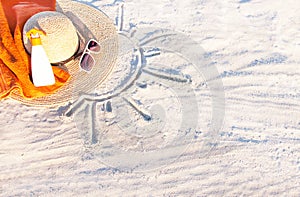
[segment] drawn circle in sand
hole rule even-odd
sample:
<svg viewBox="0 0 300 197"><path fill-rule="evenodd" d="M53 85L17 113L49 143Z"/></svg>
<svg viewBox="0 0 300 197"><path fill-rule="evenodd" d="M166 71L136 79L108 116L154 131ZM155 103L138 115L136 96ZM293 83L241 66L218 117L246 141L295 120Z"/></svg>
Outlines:
<svg viewBox="0 0 300 197"><path fill-rule="evenodd" d="M82 101L86 101L86 105L81 112L76 113L74 118L85 143L85 149L83 153L83 158L88 155L111 167L127 171L142 171L156 169L167 165L184 155L187 148L196 147L196 153L205 157L218 141L218 133L223 123L224 115L224 96L223 85L217 70L205 56L205 52L199 44L184 34L165 29L151 28L142 28L129 33L123 32L119 33L119 53L118 64L112 74L102 86L96 88L93 94L87 92Z"/></svg>

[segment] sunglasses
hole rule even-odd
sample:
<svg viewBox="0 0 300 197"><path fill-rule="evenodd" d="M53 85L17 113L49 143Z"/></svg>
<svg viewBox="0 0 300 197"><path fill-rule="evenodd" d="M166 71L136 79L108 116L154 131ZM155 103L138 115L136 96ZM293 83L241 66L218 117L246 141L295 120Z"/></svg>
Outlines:
<svg viewBox="0 0 300 197"><path fill-rule="evenodd" d="M95 40L94 39L90 39L87 44L83 52L82 53L79 63L80 69L86 72L90 72L93 68L95 66L96 62L92 54L96 54L100 53L101 47L99 43Z"/></svg>

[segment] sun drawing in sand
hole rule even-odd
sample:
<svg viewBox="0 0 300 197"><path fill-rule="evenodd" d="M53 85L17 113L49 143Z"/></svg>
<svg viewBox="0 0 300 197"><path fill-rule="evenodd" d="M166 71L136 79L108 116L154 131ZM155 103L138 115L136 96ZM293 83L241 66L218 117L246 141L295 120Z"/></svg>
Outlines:
<svg viewBox="0 0 300 197"><path fill-rule="evenodd" d="M124 4L120 4L116 24L118 30L119 48L117 67L100 90L93 93L83 93L77 101L67 107L65 111L65 116L73 116L77 126L82 135L87 153L91 154L102 162L115 167L126 169L136 169L141 166L144 168L164 165L181 155L191 142L203 134L199 129L199 99L196 91L210 92L208 86L214 86L212 82L218 80L217 72L204 72L204 76L194 69L190 61L194 53L201 53L200 48L186 36L173 31L157 28L140 28L132 27L128 30L123 29ZM190 57L186 51L192 50ZM203 113L213 113L213 109ZM134 156L135 160L127 159Z"/></svg>

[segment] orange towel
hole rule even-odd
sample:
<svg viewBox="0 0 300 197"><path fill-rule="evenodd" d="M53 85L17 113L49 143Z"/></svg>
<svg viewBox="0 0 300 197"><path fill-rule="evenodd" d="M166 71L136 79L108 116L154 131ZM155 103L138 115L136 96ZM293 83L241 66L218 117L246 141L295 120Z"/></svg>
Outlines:
<svg viewBox="0 0 300 197"><path fill-rule="evenodd" d="M29 99L40 97L53 93L67 82L70 76L67 72L57 67L53 66L53 69L56 81L55 85L42 87L35 87L31 81L30 64L30 57L26 52L22 40L22 29L25 22L33 15L39 12L55 10L55 0L31 0L27 1L21 0L0 0L0 73L0 99L7 97L13 89L19 89L20 93L24 98Z"/></svg>

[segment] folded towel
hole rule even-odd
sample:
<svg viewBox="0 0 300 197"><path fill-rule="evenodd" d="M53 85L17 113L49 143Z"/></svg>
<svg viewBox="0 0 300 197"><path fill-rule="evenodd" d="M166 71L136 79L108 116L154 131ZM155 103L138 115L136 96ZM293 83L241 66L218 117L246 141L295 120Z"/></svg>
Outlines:
<svg viewBox="0 0 300 197"><path fill-rule="evenodd" d="M55 76L56 82L54 85L42 87L35 87L31 80L30 57L25 50L22 39L22 30L25 22L33 15L42 11L55 11L55 0L31 0L27 1L21 0L1 0L0 3L0 99L5 98L15 89L18 89L24 98L29 99L45 96L49 94L52 94L66 83L71 76L64 70L57 67L53 66L53 71Z"/></svg>

